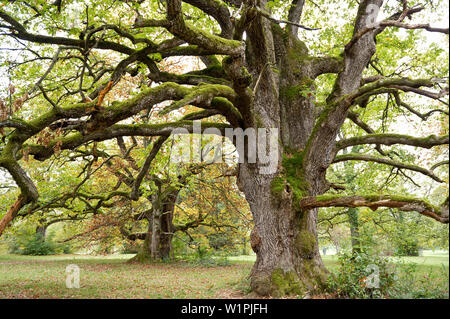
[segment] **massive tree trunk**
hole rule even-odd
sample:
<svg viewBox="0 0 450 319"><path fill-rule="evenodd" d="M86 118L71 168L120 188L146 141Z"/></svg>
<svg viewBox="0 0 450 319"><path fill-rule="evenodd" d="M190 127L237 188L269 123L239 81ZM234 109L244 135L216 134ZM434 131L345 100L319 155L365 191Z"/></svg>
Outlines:
<svg viewBox="0 0 450 319"><path fill-rule="evenodd" d="M253 291L261 295L280 296L286 294L302 294L323 286L326 278L326 272L319 253L317 230L317 209L302 210L298 204L302 196L319 194L325 189L321 183L309 184L303 168L304 149L314 126L315 116L315 107L310 92L313 75L309 62L303 63L307 56L306 48L303 43L278 27L260 32L270 26L263 20L253 24L251 39L259 39L249 44L252 51L269 52L268 56L252 54L247 59L252 75L261 78L259 86L256 88L252 123L254 127L279 128L279 161L275 174L261 174L262 165L249 163L241 164L239 174L239 185L250 205L255 225L251 235L251 244L258 257L251 273L251 286Z"/></svg>
<svg viewBox="0 0 450 319"><path fill-rule="evenodd" d="M144 239L143 243L138 252L134 257L129 260L129 262L134 262L143 263L152 261L151 254L152 230L153 225L149 220L148 225L148 227L147 232L143 235Z"/></svg>
<svg viewBox="0 0 450 319"><path fill-rule="evenodd" d="M247 68L257 83L253 89L254 97L251 110L243 115L246 126L256 128L277 128L279 132L279 159L276 174L261 174L263 164L259 161L255 164L245 162L240 165L239 178L239 186L250 205L254 220L255 226L251 236L252 246L257 255L257 259L251 273L251 286L253 291L261 295L302 294L320 288L325 284L327 272L320 257L317 232L318 209L302 209L300 202L304 197L321 195L329 189L330 185L325 178L326 170L332 162L335 142L338 131L345 119L348 108L339 101L333 102L333 94L329 99L328 111L321 110L325 116L319 118L314 96L314 79L321 74L344 69L334 90L336 95L349 92L358 87L358 83L348 83L349 80L359 82L362 71L373 53L373 34L353 49L368 51L353 65L342 66L338 58L323 59L311 57L305 44L299 40L291 26L284 29L272 24L265 17L257 16L247 30L249 40L247 44L246 59ZM356 25L364 25L365 7L359 10Z"/></svg>
<svg viewBox="0 0 450 319"><path fill-rule="evenodd" d="M165 215L149 219L148 224L148 229L144 236L143 235L144 240L142 245L136 256L132 258L132 262L147 262L170 259L172 255L173 224L168 213ZM155 225L158 229L158 231L154 233Z"/></svg>
<svg viewBox="0 0 450 319"><path fill-rule="evenodd" d="M286 189L280 194L274 194L273 178L265 178L253 172L246 165L242 165L240 172L240 185L245 194L253 213L255 226L251 234L251 245L257 256L256 262L251 273L251 286L253 291L261 295L268 295L279 296L287 294L296 294L303 295L307 292L323 287L326 277L326 272L319 253L317 234L317 209L306 211L299 210L293 203L292 193Z"/></svg>
<svg viewBox="0 0 450 319"><path fill-rule="evenodd" d="M173 198L167 205L165 212L161 218L161 231L159 249L159 254L161 259L167 260L173 257L172 245L172 241L175 231L173 223L173 215L175 207L176 196L175 194Z"/></svg>

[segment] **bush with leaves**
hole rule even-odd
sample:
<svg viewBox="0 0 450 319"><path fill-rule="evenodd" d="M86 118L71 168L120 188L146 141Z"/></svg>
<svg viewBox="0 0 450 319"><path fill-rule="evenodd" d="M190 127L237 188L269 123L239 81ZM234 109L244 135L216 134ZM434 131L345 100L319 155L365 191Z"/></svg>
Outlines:
<svg viewBox="0 0 450 319"><path fill-rule="evenodd" d="M389 262L388 258L370 254L367 252L357 252L353 253L345 251L339 255L338 260L339 265L337 271L331 274L328 281L328 289L339 298L363 299L374 298L383 298L388 297L396 281L397 277L394 264Z"/></svg>
<svg viewBox="0 0 450 319"><path fill-rule="evenodd" d="M53 241L52 237L50 236L46 239L40 233L36 233L32 234L23 233L14 238L11 242L9 248L10 253L25 255L50 255L56 253L56 245Z"/></svg>
<svg viewBox="0 0 450 319"><path fill-rule="evenodd" d="M389 298L402 299L449 299L449 272L448 267L443 266L437 269L430 269L425 272L420 272L418 269L418 265L414 263L408 263L404 264L399 264L398 278Z"/></svg>
<svg viewBox="0 0 450 319"><path fill-rule="evenodd" d="M54 233L50 233L45 237L40 233L32 232L27 229L24 229L19 232L9 241L8 248L8 252L12 254L29 255L49 255L62 253L67 254L71 253L72 247L68 244L59 244L54 241Z"/></svg>
<svg viewBox="0 0 450 319"><path fill-rule="evenodd" d="M198 245L196 249L194 254L185 256L184 259L188 261L192 266L206 267L229 266L230 262L226 256L213 256L212 249L199 245Z"/></svg>

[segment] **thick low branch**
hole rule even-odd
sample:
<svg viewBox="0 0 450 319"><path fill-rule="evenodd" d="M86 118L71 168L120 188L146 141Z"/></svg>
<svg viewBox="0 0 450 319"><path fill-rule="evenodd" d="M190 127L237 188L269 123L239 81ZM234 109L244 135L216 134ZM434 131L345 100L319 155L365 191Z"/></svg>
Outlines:
<svg viewBox="0 0 450 319"><path fill-rule="evenodd" d="M54 147L58 142L61 150L70 149L74 149L79 146L90 141L102 141L115 138L122 136L169 136L175 129L177 133L181 133L183 131L187 133L192 133L194 129L193 121L180 121L175 123L153 124L144 124L132 125L116 124L102 130L99 130L86 135L79 133L75 133L63 138L59 138L52 141L47 146L35 145L27 145L23 147L29 148L29 154L34 156L36 159L41 161L47 159L54 154ZM231 126L227 124L202 122L202 129L215 128L219 129L224 136L225 128L231 128Z"/></svg>
<svg viewBox="0 0 450 319"><path fill-rule="evenodd" d="M356 145L373 144L391 145L398 144L414 146L424 148L431 148L435 146L441 145L445 145L449 144L449 135L439 136L432 135L427 137L415 137L406 135L394 134L368 134L368 135L350 138L339 141L336 145L337 150L343 149L347 147Z"/></svg>
<svg viewBox="0 0 450 319"><path fill-rule="evenodd" d="M371 195L353 196L325 195L314 197L307 197L301 200L300 205L303 209L311 209L319 207L368 207L374 211L380 207L396 208L403 211L414 211L434 219L442 223L449 223L449 218L448 203L438 207L431 204L424 200L408 197L392 195L388 195L370 194Z"/></svg>
<svg viewBox="0 0 450 319"><path fill-rule="evenodd" d="M149 232L137 233L132 233L124 227L120 227L119 229L121 234L129 240L133 241L138 240L144 240Z"/></svg>
<svg viewBox="0 0 450 319"><path fill-rule="evenodd" d="M199 106L204 108L208 108L211 104L214 98L218 97L222 97L227 99L230 101L234 101L236 98L236 94L233 89L227 86L221 85L202 85L197 88L193 88L189 94L179 101L177 101L166 107L159 113L164 115L170 112L181 108L187 105L192 105Z"/></svg>

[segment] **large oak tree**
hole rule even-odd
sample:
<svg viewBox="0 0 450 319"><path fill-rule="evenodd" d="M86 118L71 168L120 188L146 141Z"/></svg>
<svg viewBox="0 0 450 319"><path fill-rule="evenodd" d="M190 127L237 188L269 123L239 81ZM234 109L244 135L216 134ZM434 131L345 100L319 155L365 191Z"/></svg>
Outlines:
<svg viewBox="0 0 450 319"><path fill-rule="evenodd" d="M96 197L102 204L117 196L137 201L142 182L155 155L174 129L185 128L192 133L194 120L202 120L221 114L226 120L226 124L215 121L202 121L203 128L217 128L222 131L228 128L276 128L279 132L279 162L274 174L261 174L267 164L260 157L255 164L245 161L239 165L238 184L250 206L255 226L251 235L251 244L258 257L251 273L251 289L261 295L297 294L323 286L327 274L318 251L317 218L319 207L387 207L416 212L448 224L448 200L436 206L424 199L390 194L355 194L349 197L332 191L344 187L328 181L326 174L332 164L344 161L375 162L420 173L438 182L443 182L432 170L401 161L385 148L402 145L427 148L448 144L448 135L420 137L377 131L359 117L358 109L369 109L381 98L425 120L436 114L448 116L448 81L442 78L448 75L436 57L427 63L435 66L415 64L403 71L387 73L380 66L384 59L393 65L401 62L388 54L377 55L377 48L389 39L379 37L391 29L448 34L448 29L432 27L426 21L412 22L407 21L428 10L431 4L413 4L406 0L392 1L377 13L383 5L383 0L342 1L337 4L331 1L203 0L129 1L90 1L89 6L78 3L80 24L72 24L67 18L69 5L76 5L77 1L65 1L44 5L39 1L1 1L0 22L3 49L13 51L20 49L27 55L20 65L39 65L39 77L30 71L15 82L19 88L21 81L28 85L26 96L17 97L16 104L38 105L38 111L25 114L20 118L13 116L13 102L3 101L0 128L4 129L0 159L0 166L7 170L20 188L21 195L0 222L0 234L15 216L34 211L40 206L39 191L20 163L25 154L43 162L61 150L74 150L88 144L128 136L159 136L128 191L118 191ZM173 122L163 123L138 123L129 120L165 101L172 102L159 113L164 114L192 105L202 109ZM205 66L202 70L181 74L162 70L157 62L174 57L199 57ZM137 87L137 93L110 104L105 103L105 96L127 76L142 77L145 85ZM366 134L344 138L337 138L348 118ZM322 21L321 16L337 16L342 9L347 21ZM426 113L408 99L412 94L422 103L430 103ZM339 153L353 146L365 146L366 153ZM316 25L329 25L315 43ZM407 57L414 48L414 38L401 52ZM332 85L329 90L319 84L328 75ZM52 131L65 132L56 137L47 133ZM331 42L335 47L320 51L321 46L328 47Z"/></svg>

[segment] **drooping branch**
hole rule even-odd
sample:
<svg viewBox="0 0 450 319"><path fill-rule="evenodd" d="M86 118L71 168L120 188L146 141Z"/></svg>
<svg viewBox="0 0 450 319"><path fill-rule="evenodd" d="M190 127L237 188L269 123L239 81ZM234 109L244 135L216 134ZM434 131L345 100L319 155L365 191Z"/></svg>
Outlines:
<svg viewBox="0 0 450 319"><path fill-rule="evenodd" d="M432 27L428 24L408 24L402 23L395 21L388 21L390 20L386 21L380 22L380 26L390 26L407 29L423 29L430 32L436 32L440 33L449 34L449 28L442 28Z"/></svg>
<svg viewBox="0 0 450 319"><path fill-rule="evenodd" d="M415 198L395 195L389 195L371 194L369 195L341 196L339 195L325 195L313 197L307 197L301 200L300 205L303 209L309 209L321 207L368 207L374 211L381 207L396 208L403 211L415 211L421 214L434 219L442 223L449 223L449 213L448 200L439 207L435 206L424 200Z"/></svg>
<svg viewBox="0 0 450 319"><path fill-rule="evenodd" d="M450 161L448 160L444 160L446 161L442 161L435 164L430 168L430 171L433 171L439 167L445 165L449 165Z"/></svg>
<svg viewBox="0 0 450 319"><path fill-rule="evenodd" d="M392 20L386 20L379 23L379 24L372 27L369 27L363 30L359 33L347 44L346 48L350 47L362 36L368 32L378 29L383 29L386 27L396 27L406 29L423 29L430 32L434 32L446 34L449 34L449 28L445 28L431 27L430 24L407 24Z"/></svg>
<svg viewBox="0 0 450 319"><path fill-rule="evenodd" d="M0 159L0 167L7 169L20 189L25 203L37 200L39 196L38 190L35 185L31 179L20 165L15 158L15 152L17 151L18 147L17 143L10 142L1 154Z"/></svg>
<svg viewBox="0 0 450 319"><path fill-rule="evenodd" d="M412 107L408 104L403 101L400 97L400 95L398 92L394 92L393 94L395 101L397 105L403 107L423 120L427 120L432 114L437 113L441 113L449 116L449 112L441 109L434 109L423 114L417 111Z"/></svg>
<svg viewBox="0 0 450 319"><path fill-rule="evenodd" d="M430 170L414 165L407 164L399 162L389 159L377 157L369 155L355 154L346 154L344 155L339 155L334 158L333 163L337 163L345 161L361 161L374 162L387 165L418 172L423 174L427 176L440 183L444 182L438 177Z"/></svg>
<svg viewBox="0 0 450 319"><path fill-rule="evenodd" d="M54 36L50 36L38 34L33 34L28 32L22 24L13 18L8 14L2 10L0 10L0 18L10 24L10 28L15 31L9 34L9 35L13 37L31 42L43 44L53 44L58 45L73 46L82 48L86 47L86 41L81 39L76 39ZM133 53L134 50L124 45L114 42L107 41L101 40L97 40L91 39L87 44L90 47L95 47L99 49L111 50L128 55Z"/></svg>
<svg viewBox="0 0 450 319"><path fill-rule="evenodd" d="M90 141L102 141L124 136L167 136L176 130L179 134L183 129L183 132L192 133L194 129L193 121L179 121L177 122L158 124L141 124L133 125L117 124L101 130L95 131L87 135L84 135L80 133L75 133L65 137L56 139L52 141L46 146L31 144L23 146L29 149L29 154L34 156L36 159L41 161L47 159L54 154L54 147L58 142L61 150L70 149L74 149L79 146ZM211 122L201 122L202 129L215 128L219 129L220 132L224 134L226 128L231 128L230 124L226 124Z"/></svg>
<svg viewBox="0 0 450 319"><path fill-rule="evenodd" d="M393 15L387 19L378 23L373 23L373 25L362 28L353 34L353 36L351 40L345 47L346 50L350 50L355 43L356 43L364 36L368 33L375 33L375 35L381 33L391 22L400 24L406 17L410 17L414 14L422 11L425 8L420 6L417 7L409 8L407 4L407 1L403 1L403 7L402 11ZM377 7L381 8L381 4ZM384 23L387 25L382 25Z"/></svg>
<svg viewBox="0 0 450 319"><path fill-rule="evenodd" d="M355 124L359 127L366 132L370 134L374 134L376 133L368 124L364 122L359 118L359 114L355 113L356 112L349 111L348 114L348 118ZM381 145L380 144L376 144L375 148L381 155L385 156L386 154L381 147Z"/></svg>
<svg viewBox="0 0 450 319"><path fill-rule="evenodd" d="M277 24L279 24L283 23L294 27L292 29L296 28L297 32L299 28L303 28L302 29L311 31L318 30L320 29L314 28L307 27L296 22L289 20L281 20L276 18L272 16L266 11L258 7L255 7L258 12L264 17ZM293 13L294 16L298 13ZM301 16L301 11L299 13ZM294 17L290 17L293 18L294 20ZM297 11L299 10L294 10Z"/></svg>
<svg viewBox="0 0 450 319"><path fill-rule="evenodd" d="M436 80L432 79L419 79L397 78L392 78L386 79L384 78L365 85L360 88L353 93L345 97L347 103L357 105L367 100L370 96L380 94L392 92L396 92L396 90L401 90L405 92L412 92L423 95L427 95L429 97L437 99L445 95L445 92L439 93L434 93L418 89L424 87L431 87L436 84Z"/></svg>

